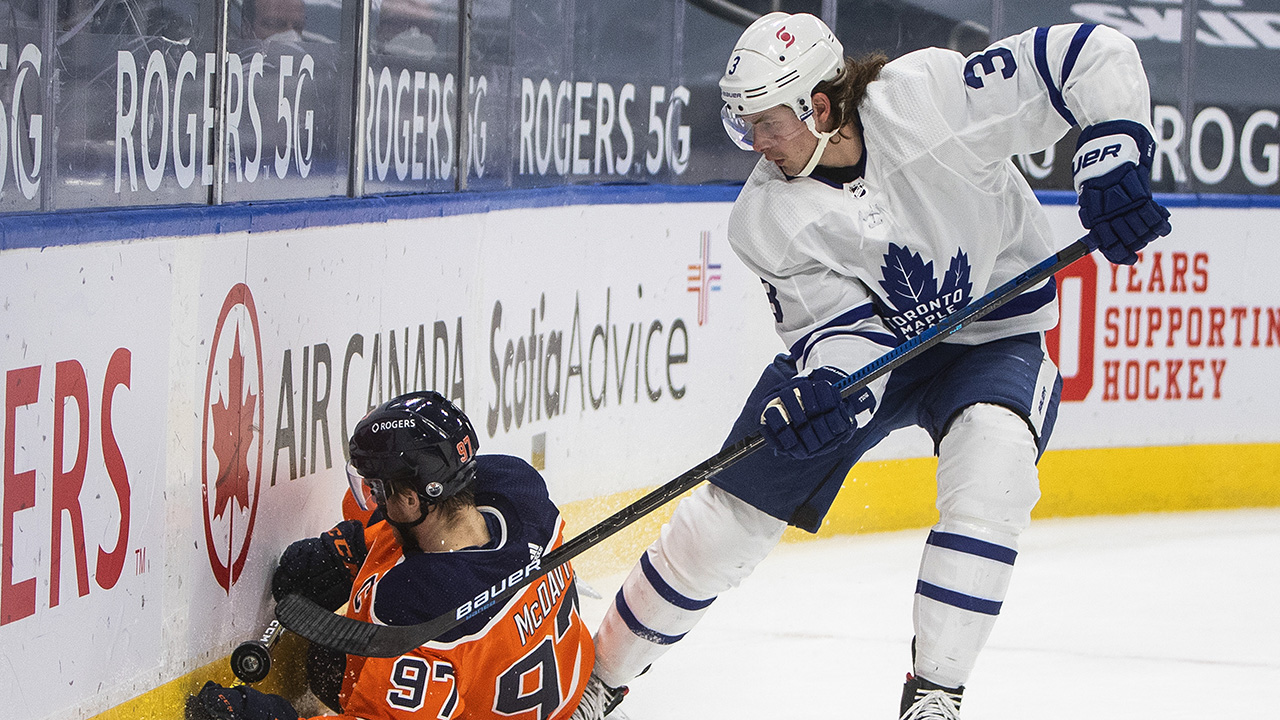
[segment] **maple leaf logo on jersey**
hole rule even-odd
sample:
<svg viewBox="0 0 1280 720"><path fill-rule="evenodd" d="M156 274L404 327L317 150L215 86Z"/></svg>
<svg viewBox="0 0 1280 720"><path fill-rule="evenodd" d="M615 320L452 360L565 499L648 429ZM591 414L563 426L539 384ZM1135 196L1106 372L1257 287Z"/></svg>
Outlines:
<svg viewBox="0 0 1280 720"><path fill-rule="evenodd" d="M257 406L257 395L244 389L244 373L245 359L241 351L238 327L235 332L233 350L229 359L228 376L228 398L219 397L219 401L210 408L214 434L212 445L219 467L215 482L214 517L221 517L232 499L236 500L241 508L248 509L250 505L249 488L251 477L248 455L254 430L254 411Z"/></svg>
<svg viewBox="0 0 1280 720"><path fill-rule="evenodd" d="M925 262L919 253L912 252L909 248L890 243L888 252L883 256L882 279L879 283L883 289L887 300L897 312L885 316L891 328L905 339L914 337L947 315L970 303L972 288L969 262L964 252L960 249L951 260L939 288L932 261Z"/></svg>

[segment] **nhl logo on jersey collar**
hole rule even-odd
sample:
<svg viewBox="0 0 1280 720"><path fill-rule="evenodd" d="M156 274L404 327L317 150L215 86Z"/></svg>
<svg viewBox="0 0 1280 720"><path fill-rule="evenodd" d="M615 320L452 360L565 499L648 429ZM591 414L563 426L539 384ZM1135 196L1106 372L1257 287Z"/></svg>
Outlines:
<svg viewBox="0 0 1280 720"><path fill-rule="evenodd" d="M866 196L867 192L867 189L863 178L858 178L851 182L845 185L845 189L855 198L860 199Z"/></svg>

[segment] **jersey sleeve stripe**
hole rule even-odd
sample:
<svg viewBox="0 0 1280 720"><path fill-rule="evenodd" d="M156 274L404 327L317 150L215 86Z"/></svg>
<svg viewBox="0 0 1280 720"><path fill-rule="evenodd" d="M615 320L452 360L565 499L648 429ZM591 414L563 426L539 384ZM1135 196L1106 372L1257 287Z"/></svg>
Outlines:
<svg viewBox="0 0 1280 720"><path fill-rule="evenodd" d="M646 551L640 557L640 562L644 575L650 584L661 597L669 603L683 610L696 611L707 607L715 601L715 597L704 600L697 600L683 595L669 585L652 564Z"/></svg>
<svg viewBox="0 0 1280 720"><path fill-rule="evenodd" d="M849 326L871 317L874 313L872 304L868 302L855 307L806 334L793 344L790 349L791 358L799 358L804 352L806 347L814 336L831 328L842 326Z"/></svg>
<svg viewBox="0 0 1280 720"><path fill-rule="evenodd" d="M1080 53L1088 37L1097 26L1093 24L1083 24L1077 30L1071 41L1063 62L1062 70L1060 74L1061 81L1064 86L1069 78Z"/></svg>
<svg viewBox="0 0 1280 720"><path fill-rule="evenodd" d="M864 338L884 347L892 349L898 344L899 339L888 334L846 329L841 329L825 333L815 339L804 351L800 357L791 357L794 361L807 366L809 357L814 348L822 341L836 336L851 336Z"/></svg>
<svg viewBox="0 0 1280 720"><path fill-rule="evenodd" d="M1056 278L1050 277L1048 281L1038 288L1027 291L998 308L985 315L979 322L1002 320L1033 313L1056 300Z"/></svg>
<svg viewBox="0 0 1280 720"><path fill-rule="evenodd" d="M1034 42L1034 51L1036 67L1045 85L1053 106L1064 119L1073 126L1077 125L1077 121L1066 106L1059 87L1054 83L1048 62L1047 53L1047 42L1049 27L1037 27Z"/></svg>

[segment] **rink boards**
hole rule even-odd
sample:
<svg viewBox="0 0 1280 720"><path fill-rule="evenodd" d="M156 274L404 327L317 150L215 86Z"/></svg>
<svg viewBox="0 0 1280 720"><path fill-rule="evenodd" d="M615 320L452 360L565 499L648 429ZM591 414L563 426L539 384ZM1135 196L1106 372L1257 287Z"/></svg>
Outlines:
<svg viewBox="0 0 1280 720"><path fill-rule="evenodd" d="M170 716L173 701L224 669L226 654L270 617L268 582L276 557L289 542L331 526L344 488L344 437L369 406L400 392L433 387L461 404L476 424L482 450L522 456L542 470L573 532L712 455L762 365L780 350L763 288L728 249L724 226L736 188L647 186L261 205L231 208L125 211L3 220L0 260L3 396L3 574L0 578L0 675L31 718ZM1042 465L1041 517L1280 504L1280 294L1270 270L1280 264L1280 209L1264 198L1176 198L1174 235L1159 242L1131 269L1087 259L1059 276L1063 323L1050 341L1066 383L1057 428ZM831 534L927 526L934 521L931 446L922 433L895 434L851 472L822 533ZM624 568L653 536L667 508L580 558L582 576ZM1064 246L1080 234L1072 205L1046 194L1050 217Z"/></svg>

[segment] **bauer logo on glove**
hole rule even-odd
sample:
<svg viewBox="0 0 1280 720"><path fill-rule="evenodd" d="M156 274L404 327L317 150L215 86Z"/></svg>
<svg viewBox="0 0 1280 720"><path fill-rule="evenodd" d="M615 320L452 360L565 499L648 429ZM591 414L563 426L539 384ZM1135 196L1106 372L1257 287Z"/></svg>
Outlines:
<svg viewBox="0 0 1280 720"><path fill-rule="evenodd" d="M1102 174L1116 165L1125 162L1137 164L1141 157L1135 141L1130 137L1122 135L1094 139L1080 147L1073 160L1073 178L1077 184Z"/></svg>
<svg viewBox="0 0 1280 720"><path fill-rule="evenodd" d="M1111 263L1133 265L1140 250L1157 237L1168 235L1171 230L1168 210L1153 200L1150 185L1150 173L1154 152L1154 143L1148 130L1141 124L1124 119L1091 125L1081 132L1072 166L1074 184L1078 194L1080 220L1089 233L1084 239L1091 249L1099 249Z"/></svg>

